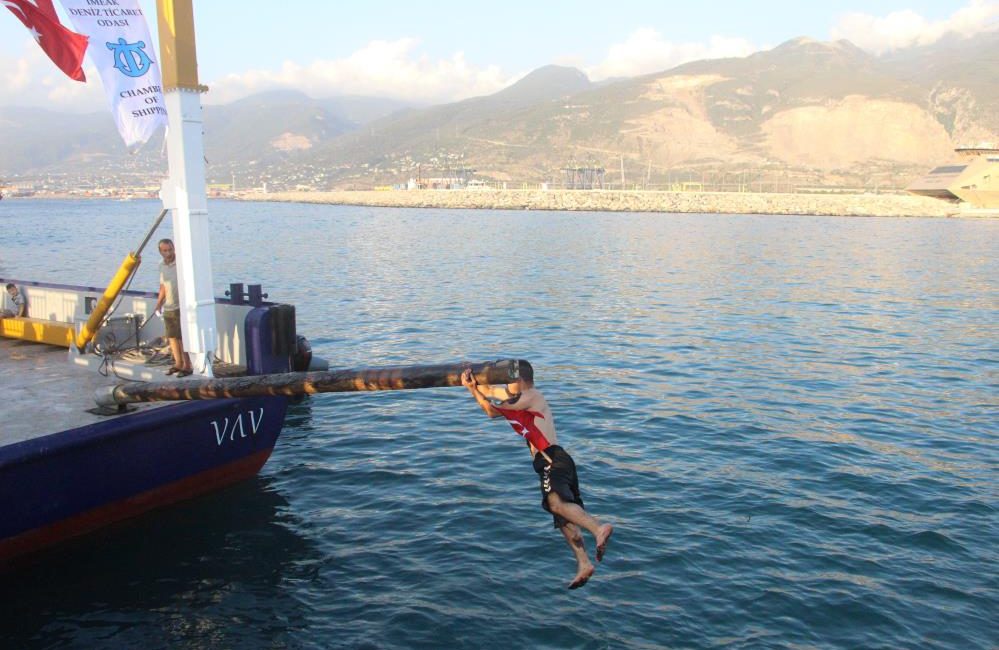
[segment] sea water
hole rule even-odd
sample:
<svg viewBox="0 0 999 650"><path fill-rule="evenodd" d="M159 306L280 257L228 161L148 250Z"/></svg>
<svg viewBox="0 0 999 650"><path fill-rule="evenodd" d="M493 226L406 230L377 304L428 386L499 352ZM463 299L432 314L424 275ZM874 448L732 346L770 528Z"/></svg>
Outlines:
<svg viewBox="0 0 999 650"><path fill-rule="evenodd" d="M487 420L464 389L314 396L293 407L273 455L257 479L127 522L66 545L31 566L0 577L3 648L673 648L994 648L999 642L999 451L999 221L972 220L415 210L212 201L211 247L218 294L231 282L262 283L271 300L296 304L299 329L334 366L421 364L517 357L531 360L554 413L560 441L577 459L586 508L617 527L606 557L585 589L565 590L575 568L568 547L543 510L528 451L505 422ZM0 276L102 287L159 212L155 202L0 201ZM131 288L155 290L157 254L151 246Z"/></svg>

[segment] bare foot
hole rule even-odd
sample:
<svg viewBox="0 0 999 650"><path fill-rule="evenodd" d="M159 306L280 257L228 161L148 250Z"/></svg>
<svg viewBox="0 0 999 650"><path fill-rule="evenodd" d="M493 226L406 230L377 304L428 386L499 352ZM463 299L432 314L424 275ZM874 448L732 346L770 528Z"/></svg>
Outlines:
<svg viewBox="0 0 999 650"><path fill-rule="evenodd" d="M609 524L604 524L598 529L598 533L596 537L596 542L597 546L596 551L596 560L601 562L605 553L607 544L613 532L613 526Z"/></svg>
<svg viewBox="0 0 999 650"><path fill-rule="evenodd" d="M592 576L595 570L592 564L590 564L585 567L581 568L572 582L568 585L568 589L576 589L582 587Z"/></svg>

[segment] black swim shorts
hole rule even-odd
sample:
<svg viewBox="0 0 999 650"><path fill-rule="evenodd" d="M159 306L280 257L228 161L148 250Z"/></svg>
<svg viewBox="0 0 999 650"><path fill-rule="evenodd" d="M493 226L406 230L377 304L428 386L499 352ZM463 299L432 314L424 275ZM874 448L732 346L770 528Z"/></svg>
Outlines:
<svg viewBox="0 0 999 650"><path fill-rule="evenodd" d="M545 452L552 460L551 465L539 451L535 456L533 466L539 476L542 495L542 506L546 511L551 512L547 500L547 496L550 492L554 492L565 502L584 506L580 493L576 468L572 457L560 446L554 445L547 448ZM559 516L553 514L554 526L558 529L570 522Z"/></svg>

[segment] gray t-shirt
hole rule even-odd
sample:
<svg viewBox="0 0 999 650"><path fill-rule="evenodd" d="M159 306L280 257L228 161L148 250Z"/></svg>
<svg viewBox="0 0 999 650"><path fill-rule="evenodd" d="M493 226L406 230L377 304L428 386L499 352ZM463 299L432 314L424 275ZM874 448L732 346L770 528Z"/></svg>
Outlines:
<svg viewBox="0 0 999 650"><path fill-rule="evenodd" d="M166 287L165 298L162 309L165 311L174 311L179 309L178 281L177 274L176 263L168 264L161 262L159 266L160 276L160 283Z"/></svg>
<svg viewBox="0 0 999 650"><path fill-rule="evenodd" d="M22 307L26 302L24 295L19 291L17 295L12 298L9 293L5 291L5 294L12 303L12 311L14 315L19 315Z"/></svg>

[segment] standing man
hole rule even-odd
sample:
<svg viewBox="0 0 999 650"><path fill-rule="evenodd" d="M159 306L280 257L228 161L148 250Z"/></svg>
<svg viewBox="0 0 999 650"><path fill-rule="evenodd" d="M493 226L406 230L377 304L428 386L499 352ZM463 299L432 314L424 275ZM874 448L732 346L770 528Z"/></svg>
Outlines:
<svg viewBox="0 0 999 650"><path fill-rule="evenodd" d="M21 317L27 317L27 303L24 295L20 293L17 287L11 282L6 285L6 290L12 302L13 310L0 309L0 318Z"/></svg>
<svg viewBox="0 0 999 650"><path fill-rule="evenodd" d="M158 249L164 261L159 265L160 279L160 285L158 299L153 312L159 312L161 308L165 329L165 335L168 340L174 362L173 366L166 371L166 375L175 375L179 378L191 375L193 371L189 355L184 351L180 318L180 312L175 250L172 240L168 239L161 239L158 243Z"/></svg>
<svg viewBox="0 0 999 650"><path fill-rule="evenodd" d="M553 515L555 527L560 529L577 560L577 573L567 588L575 589L583 586L593 574L595 569L587 554L580 526L588 531L595 537L597 561L601 561L614 528L609 524L603 524L584 510L574 461L562 447L558 446L552 413L546 400L534 386L532 365L521 360L519 381L503 386L479 386L469 368L462 375L462 383L489 417L504 417L509 421L515 432L525 438L534 460L533 465L540 478L543 508Z"/></svg>

